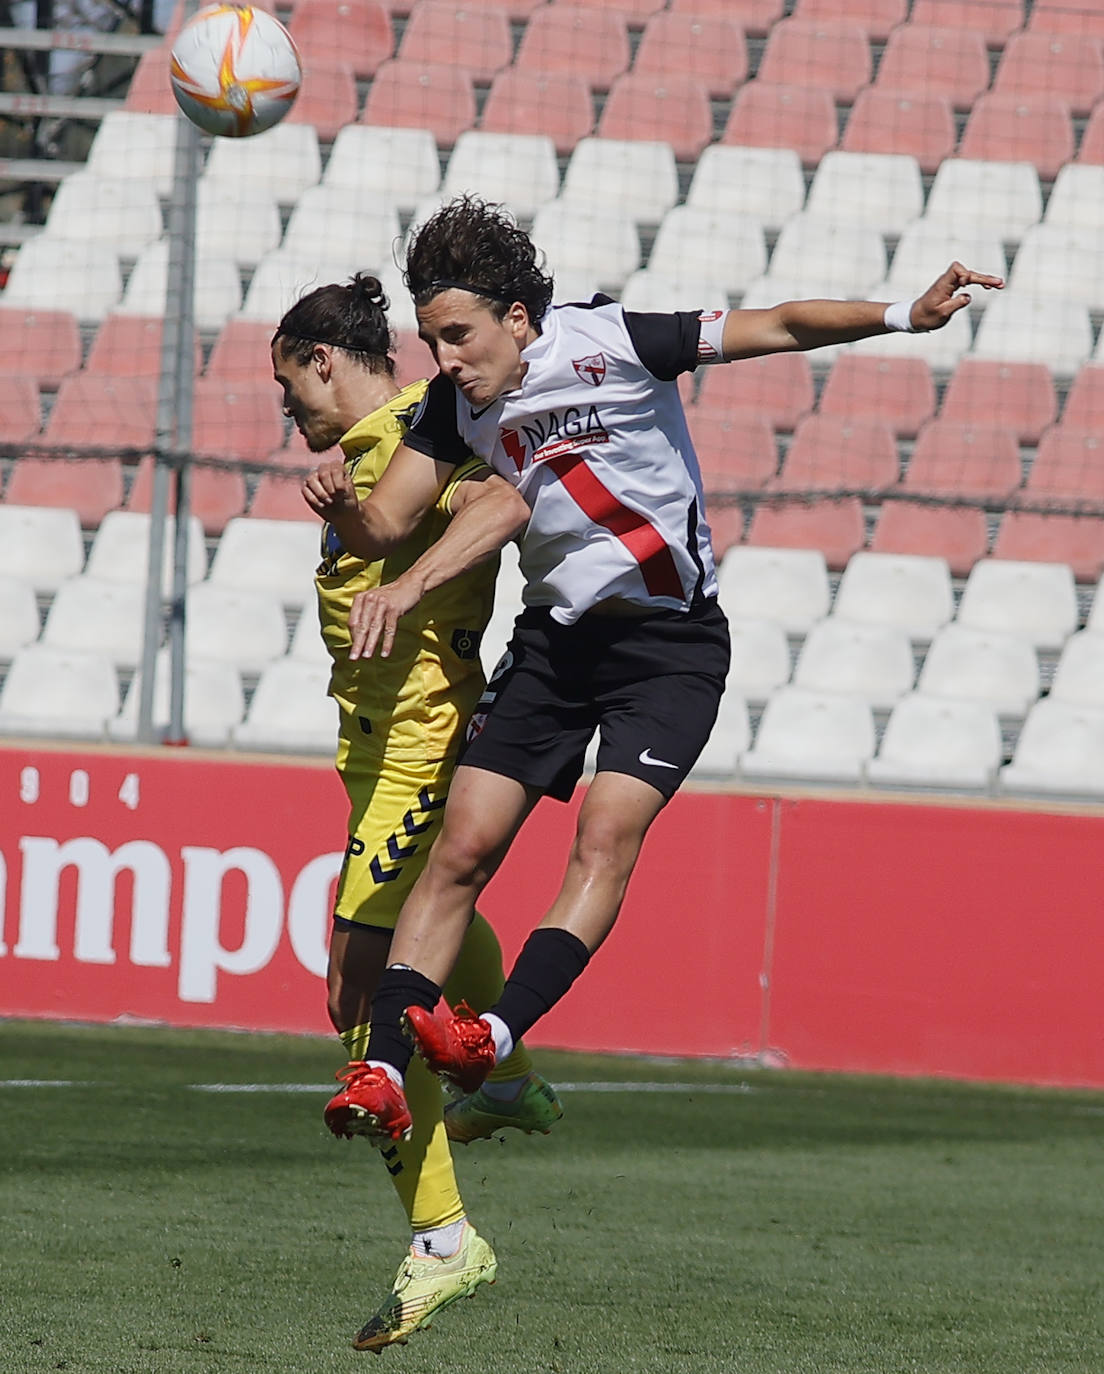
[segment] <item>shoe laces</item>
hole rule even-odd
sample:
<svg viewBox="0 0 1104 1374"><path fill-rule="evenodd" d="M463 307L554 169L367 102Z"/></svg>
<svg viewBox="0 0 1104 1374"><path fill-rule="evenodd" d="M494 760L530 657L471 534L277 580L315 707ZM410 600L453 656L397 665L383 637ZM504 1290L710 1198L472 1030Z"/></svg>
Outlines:
<svg viewBox="0 0 1104 1374"><path fill-rule="evenodd" d="M345 1083L349 1086L366 1079L374 1079L381 1074L387 1077L384 1071L376 1067L367 1065L365 1061L351 1061L334 1075L337 1080Z"/></svg>
<svg viewBox="0 0 1104 1374"><path fill-rule="evenodd" d="M466 1001L461 1001L453 1010L453 1029L457 1037L466 1048L483 1049L494 1043L488 1026L470 1006Z"/></svg>

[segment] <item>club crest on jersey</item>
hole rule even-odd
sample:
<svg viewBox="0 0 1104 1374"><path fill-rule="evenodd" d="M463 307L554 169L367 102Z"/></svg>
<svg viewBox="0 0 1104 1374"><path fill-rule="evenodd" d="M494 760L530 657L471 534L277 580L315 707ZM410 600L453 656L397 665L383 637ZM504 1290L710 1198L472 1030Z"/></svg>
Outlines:
<svg viewBox="0 0 1104 1374"><path fill-rule="evenodd" d="M599 352L582 358L573 360L572 365L580 380L596 387L600 385L606 376L606 362L603 354Z"/></svg>

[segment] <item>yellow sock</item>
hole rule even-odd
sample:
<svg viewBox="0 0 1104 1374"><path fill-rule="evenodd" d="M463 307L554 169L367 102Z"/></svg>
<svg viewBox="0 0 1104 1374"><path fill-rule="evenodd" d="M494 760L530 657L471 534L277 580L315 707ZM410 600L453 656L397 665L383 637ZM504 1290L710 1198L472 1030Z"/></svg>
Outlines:
<svg viewBox="0 0 1104 1374"><path fill-rule="evenodd" d="M456 1181L449 1145L443 1123L443 1101L440 1083L416 1057L410 1064L405 1077L405 1092L413 1120L411 1140L388 1143L380 1152L413 1231L428 1230L451 1224L466 1215ZM365 1024L341 1033L341 1037L351 1059L363 1059L370 1028Z"/></svg>
<svg viewBox="0 0 1104 1374"><path fill-rule="evenodd" d="M450 1006L464 1000L477 1012L482 1012L495 1003L501 994L504 981L501 947L493 928L477 911L467 933L454 969L445 987L444 994ZM532 1069L532 1060L524 1044L520 1040L509 1055L488 1074L491 1081L500 1082L525 1077Z"/></svg>

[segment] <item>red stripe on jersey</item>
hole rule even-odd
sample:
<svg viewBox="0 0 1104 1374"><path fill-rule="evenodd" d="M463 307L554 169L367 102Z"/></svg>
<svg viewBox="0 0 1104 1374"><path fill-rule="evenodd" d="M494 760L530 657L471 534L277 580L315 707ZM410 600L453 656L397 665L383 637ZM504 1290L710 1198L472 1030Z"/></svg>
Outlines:
<svg viewBox="0 0 1104 1374"><path fill-rule="evenodd" d="M546 460L543 465L555 472L574 501L591 520L607 529L619 539L638 562L649 594L684 600L685 592L670 548L657 528L643 516L620 503L587 465L581 452L573 451Z"/></svg>

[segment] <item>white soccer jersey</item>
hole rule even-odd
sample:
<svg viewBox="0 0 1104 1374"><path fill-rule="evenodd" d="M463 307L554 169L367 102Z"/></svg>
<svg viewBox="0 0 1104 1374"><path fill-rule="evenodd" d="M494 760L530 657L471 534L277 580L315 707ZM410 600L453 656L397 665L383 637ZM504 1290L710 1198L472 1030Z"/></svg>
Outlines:
<svg viewBox="0 0 1104 1374"><path fill-rule="evenodd" d="M676 382L678 374L719 358L725 310L661 315L627 314L619 305L599 296L593 304L556 306L541 321L542 332L521 354L528 367L521 386L476 412L449 379L440 375L430 383L423 405L407 433L406 443L440 461L459 462L470 449L519 489L533 513L520 543L526 605L549 608L555 620L568 624L608 597L657 608L686 609L696 597L717 595L716 576L698 466Z"/></svg>

